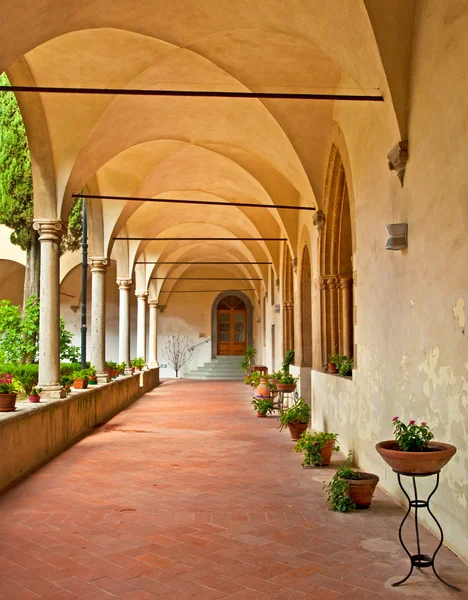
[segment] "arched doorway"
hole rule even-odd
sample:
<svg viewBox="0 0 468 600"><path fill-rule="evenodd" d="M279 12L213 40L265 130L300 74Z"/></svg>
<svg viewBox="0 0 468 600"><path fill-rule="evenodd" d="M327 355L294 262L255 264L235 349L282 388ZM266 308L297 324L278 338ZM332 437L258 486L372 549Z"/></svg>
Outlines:
<svg viewBox="0 0 468 600"><path fill-rule="evenodd" d="M247 345L252 345L252 337L253 333L252 320L252 306L248 297L242 292L224 292L218 296L213 304L212 313L212 355L214 359L217 356L240 356L244 354Z"/></svg>

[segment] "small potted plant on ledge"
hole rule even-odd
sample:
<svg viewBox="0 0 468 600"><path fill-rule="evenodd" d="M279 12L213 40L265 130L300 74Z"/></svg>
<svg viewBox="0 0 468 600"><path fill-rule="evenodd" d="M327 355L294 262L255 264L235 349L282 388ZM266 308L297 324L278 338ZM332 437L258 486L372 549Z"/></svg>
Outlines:
<svg viewBox="0 0 468 600"><path fill-rule="evenodd" d="M63 375L60 379L60 382L63 387L65 394L65 395L69 393L71 388L71 386L73 383L73 378L67 375Z"/></svg>
<svg viewBox="0 0 468 600"><path fill-rule="evenodd" d="M328 358L327 369L328 367L328 373L335 374L339 371L338 370L340 362L340 355L338 354L333 354L335 355L330 354Z"/></svg>
<svg viewBox="0 0 468 600"><path fill-rule="evenodd" d="M394 417L393 422L395 439L379 442L376 446L376 450L390 467L396 472L411 475L426 475L438 473L450 460L456 452L456 447L446 443L430 441L435 437L425 421L418 425L412 419L408 424L404 424L398 417Z"/></svg>
<svg viewBox="0 0 468 600"><path fill-rule="evenodd" d="M146 360L142 357L136 357L131 361L131 365L135 370L136 371L141 371L146 364Z"/></svg>
<svg viewBox="0 0 468 600"><path fill-rule="evenodd" d="M303 432L307 429L310 418L311 412L310 408L302 397L300 396L292 406L280 412L280 431L287 426L290 432L292 442L293 441L297 441Z"/></svg>
<svg viewBox="0 0 468 600"><path fill-rule="evenodd" d="M261 418L265 418L269 414L271 413L274 408L273 402L268 398L257 398L257 397L253 399L252 404L257 412L257 417Z"/></svg>
<svg viewBox="0 0 468 600"><path fill-rule="evenodd" d="M105 364L105 370L110 380L116 377L117 375L117 363L113 361L106 361Z"/></svg>
<svg viewBox="0 0 468 600"><path fill-rule="evenodd" d="M283 371L280 380L276 383L276 387L279 392L291 392L295 391L299 377L294 377L290 374Z"/></svg>
<svg viewBox="0 0 468 600"><path fill-rule="evenodd" d="M339 452L340 448L337 443L338 434L334 433L316 432L314 435L310 430L306 430L299 438L298 442L292 450L296 452L303 452L304 456L303 467L310 466L324 466L330 464L331 458L333 452Z"/></svg>
<svg viewBox="0 0 468 600"><path fill-rule="evenodd" d="M84 369L82 370L78 370L74 371L72 375L73 381L73 387L75 390L80 389L86 389L88 386L88 369Z"/></svg>
<svg viewBox="0 0 468 600"><path fill-rule="evenodd" d="M39 387L33 387L28 395L28 398L29 402L34 403L39 403L40 401L40 393L43 389Z"/></svg>
<svg viewBox="0 0 468 600"><path fill-rule="evenodd" d="M379 477L371 473L361 472L351 467L352 454L351 451L342 466L338 468L330 482L326 485L327 491L327 500L330 510L335 511L346 512L355 508L364 509L369 508Z"/></svg>
<svg viewBox="0 0 468 600"><path fill-rule="evenodd" d="M97 385L97 372L95 367L92 366L86 369L85 368L88 378L88 385Z"/></svg>
<svg viewBox="0 0 468 600"><path fill-rule="evenodd" d="M0 412L10 412L16 410L17 388L14 382L11 374L3 373L0 377Z"/></svg>
<svg viewBox="0 0 468 600"><path fill-rule="evenodd" d="M126 364L124 360L122 363L117 364L117 376L124 376L124 372L126 367Z"/></svg>

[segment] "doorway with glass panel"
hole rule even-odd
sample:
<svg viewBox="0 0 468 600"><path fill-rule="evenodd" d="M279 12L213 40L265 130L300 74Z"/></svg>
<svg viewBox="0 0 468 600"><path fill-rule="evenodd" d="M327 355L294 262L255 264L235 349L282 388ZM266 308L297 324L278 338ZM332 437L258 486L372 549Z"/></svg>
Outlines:
<svg viewBox="0 0 468 600"><path fill-rule="evenodd" d="M242 299L235 296L228 296L219 302L217 309L217 326L218 340L217 355L241 355L245 354L247 335L247 311L246 306Z"/></svg>

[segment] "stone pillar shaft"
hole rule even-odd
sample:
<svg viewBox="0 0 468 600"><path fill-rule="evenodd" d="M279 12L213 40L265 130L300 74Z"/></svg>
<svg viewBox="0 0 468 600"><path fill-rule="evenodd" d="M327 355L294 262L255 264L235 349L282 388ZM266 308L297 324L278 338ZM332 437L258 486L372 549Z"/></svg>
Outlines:
<svg viewBox="0 0 468 600"><path fill-rule="evenodd" d="M61 220L46 220L39 219L34 221L33 226L38 233L41 246L40 287L39 357L39 385L42 389L41 396L45 399L59 399L62 387L60 383L60 280L59 273L60 245L65 229Z"/></svg>
<svg viewBox="0 0 468 600"><path fill-rule="evenodd" d="M136 291L135 294L137 297L137 358L146 358L146 304L148 295L148 291Z"/></svg>
<svg viewBox="0 0 468 600"><path fill-rule="evenodd" d="M98 379L98 383L107 383L108 379L105 370L105 307L106 295L105 291L106 285L106 271L110 261L104 257L90 257L89 262L91 269L92 278L91 319L91 364L96 368Z"/></svg>
<svg viewBox="0 0 468 600"><path fill-rule="evenodd" d="M117 279L117 283L119 287L119 363L125 362L126 364L125 374L131 374L130 355L130 288L132 283L132 279Z"/></svg>
<svg viewBox="0 0 468 600"><path fill-rule="evenodd" d="M157 322L158 300L149 300L148 305L149 303L149 356L148 363L150 367L158 367L159 365L157 358Z"/></svg>
<svg viewBox="0 0 468 600"><path fill-rule="evenodd" d="M353 276L340 276L340 305L341 309L342 339L342 354L343 354L349 357L353 356L352 338L353 324L352 288L353 282Z"/></svg>

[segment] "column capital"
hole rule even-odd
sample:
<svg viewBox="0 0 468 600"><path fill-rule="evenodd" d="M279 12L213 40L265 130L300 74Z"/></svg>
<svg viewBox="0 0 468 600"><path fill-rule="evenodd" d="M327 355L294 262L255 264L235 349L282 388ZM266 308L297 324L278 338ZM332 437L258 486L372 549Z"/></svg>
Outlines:
<svg viewBox="0 0 468 600"><path fill-rule="evenodd" d="M338 284L340 288L345 289L343 288L348 288L352 287L353 280L353 276L351 275L340 275Z"/></svg>
<svg viewBox="0 0 468 600"><path fill-rule="evenodd" d="M89 256L88 263L91 267L91 272L105 272L110 265L110 260L105 257L90 257Z"/></svg>
<svg viewBox="0 0 468 600"><path fill-rule="evenodd" d="M151 307L157 308L159 305L159 301L155 299L149 299L148 301L148 305Z"/></svg>
<svg viewBox="0 0 468 600"><path fill-rule="evenodd" d="M146 300L150 292L142 290L137 290L136 289L135 294L138 299L144 299Z"/></svg>
<svg viewBox="0 0 468 600"><path fill-rule="evenodd" d="M130 288L132 283L132 279L122 278L117 278L116 281L118 285L119 289L128 289Z"/></svg>
<svg viewBox="0 0 468 600"><path fill-rule="evenodd" d="M328 289L337 289L338 281L337 275L334 275L330 276L325 276L324 279L328 287Z"/></svg>
<svg viewBox="0 0 468 600"><path fill-rule="evenodd" d="M51 241L55 243L60 244L63 236L65 234L66 230L65 226L62 220L58 219L35 219L33 222L33 227L39 234L39 241Z"/></svg>

